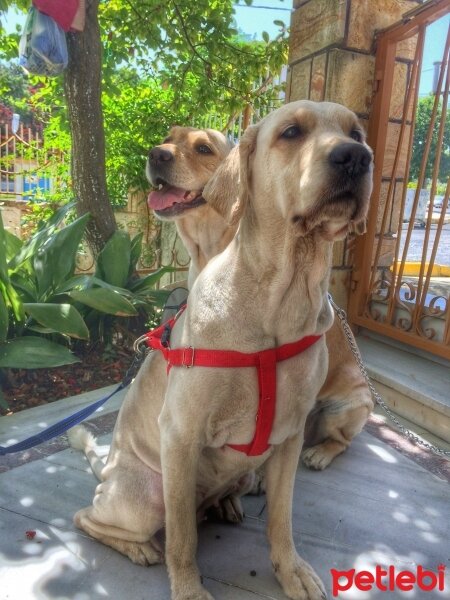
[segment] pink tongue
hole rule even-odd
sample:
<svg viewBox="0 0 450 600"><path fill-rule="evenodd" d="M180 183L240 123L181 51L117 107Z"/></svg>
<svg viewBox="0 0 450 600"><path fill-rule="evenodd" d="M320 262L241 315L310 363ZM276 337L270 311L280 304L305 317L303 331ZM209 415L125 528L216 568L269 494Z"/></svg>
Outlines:
<svg viewBox="0 0 450 600"><path fill-rule="evenodd" d="M172 186L168 186L160 190L156 190L151 192L148 197L148 206L154 210L161 210L169 207L176 203L180 203L184 202L184 195L186 194L186 190Z"/></svg>

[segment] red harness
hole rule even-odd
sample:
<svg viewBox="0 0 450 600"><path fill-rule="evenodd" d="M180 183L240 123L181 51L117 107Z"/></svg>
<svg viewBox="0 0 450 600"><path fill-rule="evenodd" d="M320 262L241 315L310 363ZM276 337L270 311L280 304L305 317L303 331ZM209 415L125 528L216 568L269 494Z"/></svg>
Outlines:
<svg viewBox="0 0 450 600"><path fill-rule="evenodd" d="M193 347L171 349L169 345L171 331L176 320L179 314L154 330L145 334L146 343L149 347L162 353L167 363L167 372L173 366L182 366L188 368L195 366L229 368L256 367L258 372L259 392L259 400L256 418L256 430L252 441L248 444L228 444L228 446L249 456L257 456L262 454L271 447L268 442L271 432L275 416L276 396L276 363L293 357L303 352L319 340L321 336L307 336L295 342L253 353L245 353L229 350L194 349Z"/></svg>

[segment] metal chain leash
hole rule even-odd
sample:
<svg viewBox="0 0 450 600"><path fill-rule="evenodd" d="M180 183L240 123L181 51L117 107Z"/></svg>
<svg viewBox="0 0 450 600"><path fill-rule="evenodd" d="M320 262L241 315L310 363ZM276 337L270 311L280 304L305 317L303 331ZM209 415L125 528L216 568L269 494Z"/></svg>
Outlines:
<svg viewBox="0 0 450 600"><path fill-rule="evenodd" d="M358 348L352 331L348 323L346 316L346 312L335 303L329 294L330 302L334 309L336 314L339 319L343 330L346 336L351 350L354 356L360 370L376 403L382 408L400 431L415 444L419 445L436 454L443 457L450 457L450 451L445 450L438 447L423 440L400 423L396 417L375 389L369 377Z"/></svg>

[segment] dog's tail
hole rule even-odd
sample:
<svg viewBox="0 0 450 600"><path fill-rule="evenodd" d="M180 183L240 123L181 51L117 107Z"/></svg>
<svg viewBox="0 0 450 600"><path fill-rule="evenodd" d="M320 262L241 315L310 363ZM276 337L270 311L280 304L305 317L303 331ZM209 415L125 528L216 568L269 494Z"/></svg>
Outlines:
<svg viewBox="0 0 450 600"><path fill-rule="evenodd" d="M98 480L101 481L101 473L105 464L102 460L98 452L98 448L95 436L87 429L82 425L76 425L67 431L69 442L72 448L82 451L86 456L95 475Z"/></svg>

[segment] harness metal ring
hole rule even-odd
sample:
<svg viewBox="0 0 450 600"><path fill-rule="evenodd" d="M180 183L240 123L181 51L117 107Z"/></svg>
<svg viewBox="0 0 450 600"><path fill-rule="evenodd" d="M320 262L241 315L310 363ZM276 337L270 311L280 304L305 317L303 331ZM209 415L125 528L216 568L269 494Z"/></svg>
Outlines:
<svg viewBox="0 0 450 600"><path fill-rule="evenodd" d="M192 368L194 365L195 349L191 346L188 347L183 349L183 355L182 362L184 367L187 368ZM185 360L187 350L192 350L192 352L190 364L187 364Z"/></svg>
<svg viewBox="0 0 450 600"><path fill-rule="evenodd" d="M135 340L133 344L133 350L136 354L141 355L146 351L142 347L143 345L146 346L147 337L146 333ZM150 349L151 352L154 349Z"/></svg>

